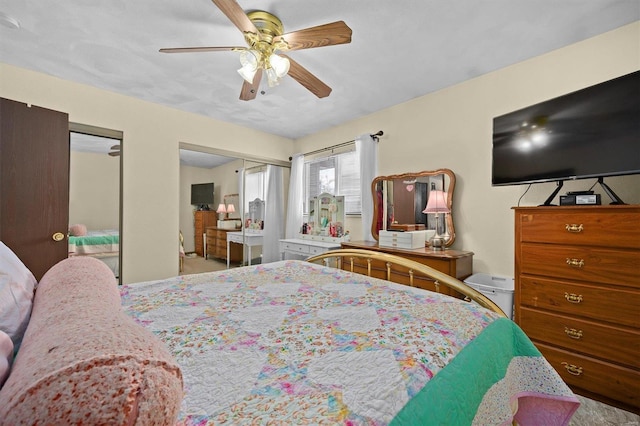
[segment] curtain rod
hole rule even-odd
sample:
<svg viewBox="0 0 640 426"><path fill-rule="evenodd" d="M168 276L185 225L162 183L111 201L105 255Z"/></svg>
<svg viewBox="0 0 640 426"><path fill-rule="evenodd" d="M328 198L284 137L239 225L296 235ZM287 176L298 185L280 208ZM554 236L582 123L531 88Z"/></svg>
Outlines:
<svg viewBox="0 0 640 426"><path fill-rule="evenodd" d="M306 156L315 154L331 150L345 146L355 142L356 141L355 139L349 141L338 144L309 152L303 154L303 156ZM377 141L379 137L383 135L383 131L381 130L374 134L369 135ZM289 161L291 161L293 157L289 156Z"/></svg>

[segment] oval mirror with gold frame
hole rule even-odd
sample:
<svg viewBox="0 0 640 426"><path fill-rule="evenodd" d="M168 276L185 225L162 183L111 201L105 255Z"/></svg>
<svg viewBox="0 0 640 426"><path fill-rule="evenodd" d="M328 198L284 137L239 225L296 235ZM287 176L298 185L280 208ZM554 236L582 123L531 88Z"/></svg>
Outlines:
<svg viewBox="0 0 640 426"><path fill-rule="evenodd" d="M371 229L374 239L379 240L379 230L415 230L424 229L431 230L431 234L435 233L443 239L444 246L449 247L455 242L455 232L452 214L452 201L456 178L454 172L448 169L439 169L434 171L425 171L377 177L372 181L372 192L374 203L374 211ZM438 210L438 212L424 214L431 194L433 198L430 208L435 203L438 208L429 210Z"/></svg>

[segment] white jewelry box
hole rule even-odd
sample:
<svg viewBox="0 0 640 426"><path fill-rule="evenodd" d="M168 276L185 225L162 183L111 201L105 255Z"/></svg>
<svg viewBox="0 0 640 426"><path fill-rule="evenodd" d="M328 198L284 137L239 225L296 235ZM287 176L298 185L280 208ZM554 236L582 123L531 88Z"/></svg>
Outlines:
<svg viewBox="0 0 640 426"><path fill-rule="evenodd" d="M379 247L390 247L408 249L413 249L425 247L425 243L427 231L426 230L414 231L404 231L406 232L380 230L379 233Z"/></svg>

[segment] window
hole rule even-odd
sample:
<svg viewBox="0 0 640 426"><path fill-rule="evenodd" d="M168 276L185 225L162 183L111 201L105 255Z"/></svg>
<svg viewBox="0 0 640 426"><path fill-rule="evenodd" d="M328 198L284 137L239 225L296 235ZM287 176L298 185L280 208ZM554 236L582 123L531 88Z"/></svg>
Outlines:
<svg viewBox="0 0 640 426"><path fill-rule="evenodd" d="M265 187L265 180L266 172L262 170L253 172L249 172L245 175L244 198L244 211L247 212L249 211L249 202L254 200L258 198L264 201L266 200Z"/></svg>
<svg viewBox="0 0 640 426"><path fill-rule="evenodd" d="M331 156L305 161L304 172L304 200L308 200L324 192L334 195L341 195L345 197L345 214L361 214L360 171L359 157L355 151L351 151ZM308 215L308 203L304 203L304 213Z"/></svg>

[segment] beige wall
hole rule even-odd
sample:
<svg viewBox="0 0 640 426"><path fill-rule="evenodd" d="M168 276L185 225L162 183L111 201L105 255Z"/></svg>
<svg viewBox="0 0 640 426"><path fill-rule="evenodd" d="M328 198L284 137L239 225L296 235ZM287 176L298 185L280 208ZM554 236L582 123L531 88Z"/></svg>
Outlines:
<svg viewBox="0 0 640 426"><path fill-rule="evenodd" d="M85 224L89 230L119 229L119 157L113 157L103 154L71 151L70 155L69 216L69 224Z"/></svg>
<svg viewBox="0 0 640 426"><path fill-rule="evenodd" d="M327 145L327 140L336 143L351 139L360 134L385 131L379 145L379 173L383 175L404 172L448 168L456 172L457 182L454 198L454 217L457 236L454 248L474 251L474 271L513 277L513 214L511 207L516 206L527 186L491 187L492 119L497 116L640 69L640 23L637 22L602 35L427 95L296 141L296 152L306 152ZM627 177L607 178L607 182L622 199L629 203L640 203L640 175ZM524 206L539 205L555 188L554 183L534 185L519 203ZM589 189L594 179L566 183L562 191ZM347 227L357 239L362 237L358 220L347 220Z"/></svg>
<svg viewBox="0 0 640 426"><path fill-rule="evenodd" d="M179 241L173 231L179 229L179 142L235 151L285 161L291 153L293 142L287 139L125 96L0 63L0 96L68 113L69 121L123 131L123 227L122 231L123 279L125 283L163 278L176 275L178 271L176 256Z"/></svg>

